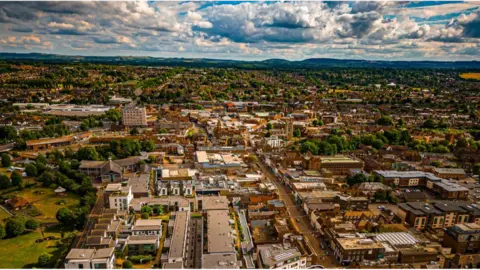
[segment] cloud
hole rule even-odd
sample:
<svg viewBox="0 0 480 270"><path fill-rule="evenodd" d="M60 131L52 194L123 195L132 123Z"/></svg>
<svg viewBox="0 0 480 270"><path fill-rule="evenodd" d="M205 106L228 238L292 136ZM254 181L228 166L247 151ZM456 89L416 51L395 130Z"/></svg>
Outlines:
<svg viewBox="0 0 480 270"><path fill-rule="evenodd" d="M0 47L6 51L40 50L49 52L75 54L79 51L85 54L168 55L176 56L232 58L287 58L296 59L308 57L368 58L373 59L416 59L466 59L479 58L480 30L480 4L475 2L446 3L424 2L416 3L386 1L382 2L222 2L164 2L130 1L120 2L108 1L66 2L0 2Z"/></svg>

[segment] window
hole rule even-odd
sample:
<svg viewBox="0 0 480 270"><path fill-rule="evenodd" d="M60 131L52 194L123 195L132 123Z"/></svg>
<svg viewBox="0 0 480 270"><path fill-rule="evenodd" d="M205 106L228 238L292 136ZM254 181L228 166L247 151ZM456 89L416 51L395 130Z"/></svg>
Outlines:
<svg viewBox="0 0 480 270"><path fill-rule="evenodd" d="M83 264L79 264L78 267L79 269L83 269Z"/></svg>

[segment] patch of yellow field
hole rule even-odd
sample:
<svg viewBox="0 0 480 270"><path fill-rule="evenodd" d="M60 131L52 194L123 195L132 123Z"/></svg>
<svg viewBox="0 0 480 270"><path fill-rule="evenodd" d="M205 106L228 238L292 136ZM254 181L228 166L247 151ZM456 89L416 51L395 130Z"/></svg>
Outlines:
<svg viewBox="0 0 480 270"><path fill-rule="evenodd" d="M461 76L460 77L464 79L471 79L480 80L480 73L463 73L459 75Z"/></svg>
<svg viewBox="0 0 480 270"><path fill-rule="evenodd" d="M340 93L355 92L351 90L339 89L331 89L330 88L329 93Z"/></svg>

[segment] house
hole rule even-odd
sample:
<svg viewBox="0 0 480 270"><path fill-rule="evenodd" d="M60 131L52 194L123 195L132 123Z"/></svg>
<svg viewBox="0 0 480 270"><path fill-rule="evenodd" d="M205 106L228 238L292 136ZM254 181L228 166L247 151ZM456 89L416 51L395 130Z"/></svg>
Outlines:
<svg viewBox="0 0 480 270"><path fill-rule="evenodd" d="M128 237L126 244L129 256L138 255L150 255L155 256L159 247L159 235L132 235Z"/></svg>
<svg viewBox="0 0 480 270"><path fill-rule="evenodd" d="M115 258L114 249L112 246L111 248L95 249L71 249L65 258L64 263L65 269L115 269Z"/></svg>
<svg viewBox="0 0 480 270"><path fill-rule="evenodd" d="M140 219L135 221L135 223L132 228L132 235L155 235L160 236L162 233L162 220L160 219L144 220L146 219Z"/></svg>
<svg viewBox="0 0 480 270"><path fill-rule="evenodd" d="M111 160L105 161L94 161L82 160L78 170L86 175L101 179L102 183L107 183L120 182L123 175L123 171L120 165Z"/></svg>
<svg viewBox="0 0 480 270"><path fill-rule="evenodd" d="M454 179L461 179L466 178L466 174L464 170L460 168L435 168L434 167L433 172L437 177L449 179L449 178Z"/></svg>
<svg viewBox="0 0 480 270"><path fill-rule="evenodd" d="M27 207L30 203L29 201L21 197L16 196L12 198L5 201L6 204L12 209L17 210L22 209Z"/></svg>
<svg viewBox="0 0 480 270"><path fill-rule="evenodd" d="M104 191L104 197L105 207L110 208L124 210L128 210L130 203L133 198L132 188L129 185L125 186L119 183L112 183L108 184Z"/></svg>
<svg viewBox="0 0 480 270"><path fill-rule="evenodd" d="M365 238L336 238L335 240L334 255L338 262L344 263L347 262L360 262L366 260L376 260L382 257L385 251L385 247L381 243L371 239Z"/></svg>
<svg viewBox="0 0 480 270"><path fill-rule="evenodd" d="M285 247L282 245L277 245L274 244L270 245L258 245L258 260L259 268L266 269L306 269L306 257L302 255L298 249L294 247Z"/></svg>

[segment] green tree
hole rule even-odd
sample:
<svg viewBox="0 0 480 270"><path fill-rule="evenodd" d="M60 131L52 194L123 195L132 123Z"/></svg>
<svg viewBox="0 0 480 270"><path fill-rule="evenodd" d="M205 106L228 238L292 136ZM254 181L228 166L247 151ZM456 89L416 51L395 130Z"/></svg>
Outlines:
<svg viewBox="0 0 480 270"><path fill-rule="evenodd" d="M155 148L155 143L151 140L144 140L143 142L142 140L141 147L143 151L152 152Z"/></svg>
<svg viewBox="0 0 480 270"><path fill-rule="evenodd" d="M48 187L53 183L55 182L55 180L54 176L51 172L47 171L45 171L37 178L37 182L38 181L43 183L43 186Z"/></svg>
<svg viewBox="0 0 480 270"><path fill-rule="evenodd" d="M9 218L6 223L6 228L5 226L7 236L10 237L15 237L20 235L24 233L25 229L25 221L23 218L13 217L14 218Z"/></svg>
<svg viewBox="0 0 480 270"><path fill-rule="evenodd" d="M351 176L346 179L346 183L350 186L353 186L357 184L358 184L369 181L368 180L367 177L362 173L360 173L353 176Z"/></svg>
<svg viewBox="0 0 480 270"><path fill-rule="evenodd" d="M25 168L25 173L26 171L27 176L34 177L36 177L38 175L38 171L36 166L35 165L30 163L31 164L27 164Z"/></svg>
<svg viewBox="0 0 480 270"><path fill-rule="evenodd" d="M149 213L145 212L144 211L141 215L142 219L149 219L149 215L150 217Z"/></svg>
<svg viewBox="0 0 480 270"><path fill-rule="evenodd" d="M301 137L301 133L300 128L299 130L298 128L294 130L293 135L293 136L298 138Z"/></svg>
<svg viewBox="0 0 480 270"><path fill-rule="evenodd" d="M1 239L5 238L6 234L6 232L5 228L3 224L0 224L0 239Z"/></svg>
<svg viewBox="0 0 480 270"><path fill-rule="evenodd" d="M21 175L15 171L13 171L10 178L12 186L19 187L23 185L23 181Z"/></svg>
<svg viewBox="0 0 480 270"><path fill-rule="evenodd" d="M10 167L11 165L11 160L10 156L6 153L2 153L1 156L1 161L2 167Z"/></svg>
<svg viewBox="0 0 480 270"><path fill-rule="evenodd" d="M39 163L44 164L44 165L47 164L47 160L45 156L46 155L40 154L36 157L36 159L35 160L37 164L37 167Z"/></svg>
<svg viewBox="0 0 480 270"><path fill-rule="evenodd" d="M40 226L40 222L36 221L38 220L32 219L30 219L25 222L25 227L26 229L35 230Z"/></svg>
<svg viewBox="0 0 480 270"><path fill-rule="evenodd" d="M56 215L56 219L60 222L65 225L69 225L69 226L74 224L77 217L73 211L67 208L63 207L58 210Z"/></svg>
<svg viewBox="0 0 480 270"><path fill-rule="evenodd" d="M438 126L437 125L435 121L431 119L427 119L422 125L422 128L429 129L434 129Z"/></svg>
<svg viewBox="0 0 480 270"><path fill-rule="evenodd" d="M77 153L77 159L80 160L93 160L93 161L97 160L101 160L101 158L99 154L94 147L82 147L84 148L80 148Z"/></svg>
<svg viewBox="0 0 480 270"><path fill-rule="evenodd" d="M385 126L392 126L393 124L392 118L390 116L386 115L382 115L376 122L378 125Z"/></svg>
<svg viewBox="0 0 480 270"><path fill-rule="evenodd" d="M478 175L480 175L480 163L478 163L474 165L473 168L473 174Z"/></svg>
<svg viewBox="0 0 480 270"><path fill-rule="evenodd" d="M38 258L38 266L43 267L48 266L53 256L45 252L43 252Z"/></svg>
<svg viewBox="0 0 480 270"><path fill-rule="evenodd" d="M134 136L139 134L139 132L137 128L136 127L130 130L130 135Z"/></svg>
<svg viewBox="0 0 480 270"><path fill-rule="evenodd" d="M397 122L397 128L401 128L405 126L405 123L403 119L399 119Z"/></svg>
<svg viewBox="0 0 480 270"><path fill-rule="evenodd" d="M0 189L5 189L11 187L11 182L9 178L5 174L1 174L0 172Z"/></svg>
<svg viewBox="0 0 480 270"><path fill-rule="evenodd" d="M387 200L387 195L386 191L384 191L380 190L380 191L375 192L374 197L376 201L383 201Z"/></svg>
<svg viewBox="0 0 480 270"><path fill-rule="evenodd" d="M152 215L153 211L152 207L148 205L144 205L146 206L142 206L141 211L142 213L146 213L150 215Z"/></svg>
<svg viewBox="0 0 480 270"><path fill-rule="evenodd" d="M133 265L131 261L127 260L125 260L124 262L123 260L122 267L125 269L132 269L133 267Z"/></svg>
<svg viewBox="0 0 480 270"><path fill-rule="evenodd" d="M273 129L273 124L269 122L268 122L266 126L266 129L269 130Z"/></svg>

